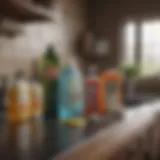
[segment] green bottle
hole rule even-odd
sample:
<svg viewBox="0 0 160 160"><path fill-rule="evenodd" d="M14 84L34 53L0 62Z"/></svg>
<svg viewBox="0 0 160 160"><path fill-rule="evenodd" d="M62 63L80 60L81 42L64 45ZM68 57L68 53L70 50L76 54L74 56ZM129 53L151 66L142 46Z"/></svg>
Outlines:
<svg viewBox="0 0 160 160"><path fill-rule="evenodd" d="M58 87L59 69L59 59L55 53L54 47L50 45L51 46L48 46L45 54L43 58L43 73L44 91L44 114L46 119L51 118L57 118L57 114L58 92Z"/></svg>

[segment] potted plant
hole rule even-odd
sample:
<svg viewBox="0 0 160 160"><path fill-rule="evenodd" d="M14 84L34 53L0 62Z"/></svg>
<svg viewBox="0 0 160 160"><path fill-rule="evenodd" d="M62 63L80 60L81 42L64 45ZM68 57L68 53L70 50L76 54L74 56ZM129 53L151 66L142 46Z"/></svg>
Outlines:
<svg viewBox="0 0 160 160"><path fill-rule="evenodd" d="M137 77L138 79L139 73L139 67L135 66L137 65L131 66L132 65L128 66L123 66L121 69L122 72L125 78L125 82L126 86L125 84L126 91L125 93L128 98L130 98L134 96L135 96L135 84Z"/></svg>

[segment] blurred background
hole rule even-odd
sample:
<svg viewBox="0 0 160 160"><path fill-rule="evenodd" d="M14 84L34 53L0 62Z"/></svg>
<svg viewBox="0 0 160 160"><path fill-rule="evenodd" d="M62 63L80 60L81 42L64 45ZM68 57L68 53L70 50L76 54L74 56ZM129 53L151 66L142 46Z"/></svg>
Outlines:
<svg viewBox="0 0 160 160"><path fill-rule="evenodd" d="M140 105L158 99L160 95L160 66L159 62L160 38L160 21L159 14L160 2L157 0L147 0L144 2L140 0L130 1L126 0L33 0L1 0L0 5L0 114L0 120L1 130L6 132L2 133L5 140L1 144L6 144L4 159L8 152L18 160L22 148L17 149L15 156L13 148L10 148L6 140L10 138L16 139L20 128L23 128L20 123L27 120L32 129L23 130L22 137L26 134L27 137L31 137L27 131L33 130L33 136L38 138L42 133L47 137L40 136L40 149L36 143L37 155L31 154L30 159L43 159L40 154L44 154L46 158L54 154L55 155L70 145L84 137L84 130L78 130L83 126L91 119L100 118L100 122L94 121L92 134L101 128L108 125L111 121L120 117L121 113L129 108L140 108ZM28 154L27 149L29 148L29 153L34 153L34 149L28 145L24 145L24 157ZM35 117L43 118L41 125L36 123ZM70 129L63 126L64 121L69 127L78 126L78 129ZM43 151L43 144L45 144L49 151ZM9 127L8 131L5 130L11 122L16 122ZM16 140L13 146L16 146Z"/></svg>
<svg viewBox="0 0 160 160"><path fill-rule="evenodd" d="M89 1L68 0L64 1L62 0L48 1L44 2L38 0L33 2L29 1L23 2L24 4L19 4L20 2L1 2L1 31L0 44L1 54L0 71L1 75L10 78L17 69L22 68L28 75L30 74L33 62L37 60L43 53L48 44L52 43L56 49L56 51L60 57L61 61L65 60L67 58L80 58L85 70L89 64L97 64L100 70L116 67L124 63L128 65L133 65L138 63L142 78L137 83L137 89L139 92L151 94L159 94L159 80L154 77L159 77L158 52L159 41L158 34L159 25L158 14L158 7L159 3L156 1L153 3L149 1L145 2L136 2L120 1L115 3L114 1ZM103 40L107 42L108 48L106 51L101 54L92 53L88 53L80 51L75 44L78 39L90 31L96 38L96 40ZM27 9L19 9L21 6Z"/></svg>

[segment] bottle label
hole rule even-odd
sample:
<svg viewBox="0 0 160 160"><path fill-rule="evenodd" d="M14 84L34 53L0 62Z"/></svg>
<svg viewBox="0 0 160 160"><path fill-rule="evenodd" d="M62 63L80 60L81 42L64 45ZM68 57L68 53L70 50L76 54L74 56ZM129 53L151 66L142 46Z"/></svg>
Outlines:
<svg viewBox="0 0 160 160"><path fill-rule="evenodd" d="M19 113L20 111L19 115L24 118L25 117L29 115L29 97L28 90L24 89L20 89L18 95L18 99Z"/></svg>
<svg viewBox="0 0 160 160"><path fill-rule="evenodd" d="M79 110L78 112L83 109L81 109L82 107L83 106L79 104L83 103L83 91L82 82L81 75L80 77L77 73L77 70L76 72L72 71L72 72L69 83L69 105L70 107L76 109L74 110Z"/></svg>
<svg viewBox="0 0 160 160"><path fill-rule="evenodd" d="M28 104L29 100L29 95L28 97L27 93L24 93L20 92L18 99L18 101L19 105L26 106L24 105Z"/></svg>
<svg viewBox="0 0 160 160"><path fill-rule="evenodd" d="M106 90L105 100L106 102L106 108L107 106L109 110L112 110L117 107L118 103L118 86L116 82L111 82L107 83L105 88Z"/></svg>
<svg viewBox="0 0 160 160"><path fill-rule="evenodd" d="M70 87L69 102L71 107L74 107L74 101L75 103L78 99L79 101L80 96L79 95L79 82L78 84L79 80L78 80L74 77L73 78L70 82Z"/></svg>
<svg viewBox="0 0 160 160"><path fill-rule="evenodd" d="M46 69L45 74L45 79L48 80L54 80L58 78L59 74L59 68L55 66L50 66Z"/></svg>

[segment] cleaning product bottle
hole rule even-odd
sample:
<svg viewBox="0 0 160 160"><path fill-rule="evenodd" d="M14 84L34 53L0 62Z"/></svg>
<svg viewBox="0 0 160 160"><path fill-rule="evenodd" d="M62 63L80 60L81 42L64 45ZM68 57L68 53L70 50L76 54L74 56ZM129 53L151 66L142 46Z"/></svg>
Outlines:
<svg viewBox="0 0 160 160"><path fill-rule="evenodd" d="M39 80L35 79L33 81L32 79L31 86L31 113L33 118L40 118L42 116L43 112L43 97L44 99L43 94L43 89L41 83L40 84Z"/></svg>
<svg viewBox="0 0 160 160"><path fill-rule="evenodd" d="M104 114L120 109L122 102L122 87L123 79L121 74L114 70L110 70L112 71L106 71L102 73L100 81L100 90L99 99L100 103L99 108L99 113Z"/></svg>
<svg viewBox="0 0 160 160"><path fill-rule="evenodd" d="M98 97L100 84L99 77L97 74L97 67L95 66L90 66L89 68L89 72L85 81L85 115L90 116L88 115L96 114L98 113L99 101Z"/></svg>
<svg viewBox="0 0 160 160"><path fill-rule="evenodd" d="M29 119L31 115L30 114L30 87L27 81L24 77L24 73L21 71L20 71L16 73L15 78L13 83L10 87L8 93L8 118L10 122L22 121L27 120Z"/></svg>
<svg viewBox="0 0 160 160"><path fill-rule="evenodd" d="M83 79L81 74L76 65L70 63L62 67L59 84L59 107L58 106L59 112L59 120L65 123L69 123L74 125L76 122L76 124L80 122L80 119L77 118L80 118L83 114L84 103L83 86ZM82 119L81 123L83 121ZM75 123L72 123L73 122Z"/></svg>
<svg viewBox="0 0 160 160"><path fill-rule="evenodd" d="M1 77L0 86L0 112L5 112L7 109L7 97L8 83L9 82L7 77L3 76Z"/></svg>
<svg viewBox="0 0 160 160"><path fill-rule="evenodd" d="M43 58L43 73L42 78L43 76L44 90L44 114L46 118L46 119L51 118L56 118L57 116L57 108L58 98L57 100L58 92L58 87L59 69L59 59L55 53L55 51L52 45L49 45L47 49L46 53Z"/></svg>

